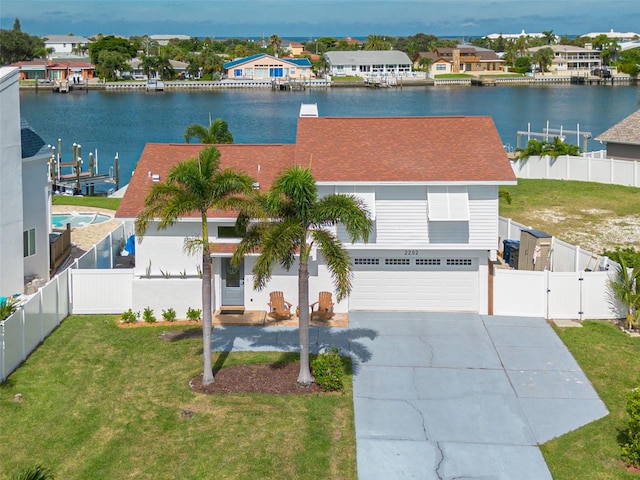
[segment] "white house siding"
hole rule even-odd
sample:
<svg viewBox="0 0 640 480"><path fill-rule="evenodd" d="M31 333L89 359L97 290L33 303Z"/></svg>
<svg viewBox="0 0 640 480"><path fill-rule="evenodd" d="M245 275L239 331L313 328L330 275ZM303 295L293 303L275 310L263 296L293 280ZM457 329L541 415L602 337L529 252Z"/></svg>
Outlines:
<svg viewBox="0 0 640 480"><path fill-rule="evenodd" d="M390 186L376 188L376 245L428 245L428 234L426 188L422 186L410 187Z"/></svg>
<svg viewBox="0 0 640 480"><path fill-rule="evenodd" d="M22 178L20 112L18 83L19 69L10 67L0 67L0 74L0 147L0 163L2 170L0 177L0 273L0 296L7 296L22 292L24 288L23 244L21 240L23 233L23 205L22 182L18 180Z"/></svg>
<svg viewBox="0 0 640 480"><path fill-rule="evenodd" d="M494 250L498 248L498 219L499 213L498 190L498 186L468 186L470 218L469 227L469 244L471 248L480 249L490 249Z"/></svg>
<svg viewBox="0 0 640 480"><path fill-rule="evenodd" d="M150 264L150 276L163 276L163 272L167 273L174 277L179 277L184 271L188 275L196 275L202 263L200 254L190 255L184 251L185 237L201 237L201 227L200 220L194 220L179 222L167 229L158 231L152 225L144 237L140 248L136 248L136 259L135 276L146 276ZM217 227L223 223L217 222L209 222L209 241L214 243L217 239ZM232 226L234 221L230 219L225 225ZM223 243L231 243L231 239L223 239Z"/></svg>
<svg viewBox="0 0 640 480"><path fill-rule="evenodd" d="M47 166L48 158L46 154L23 159L23 229L26 231L35 227L36 235L36 254L24 258L24 276L49 280L49 233L50 229L49 218L50 190L48 186L48 179Z"/></svg>

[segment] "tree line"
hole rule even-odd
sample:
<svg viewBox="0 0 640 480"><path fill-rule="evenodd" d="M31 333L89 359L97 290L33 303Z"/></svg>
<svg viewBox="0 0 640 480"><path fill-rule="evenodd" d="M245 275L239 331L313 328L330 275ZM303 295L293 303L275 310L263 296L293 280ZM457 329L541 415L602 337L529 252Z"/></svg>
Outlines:
<svg viewBox="0 0 640 480"><path fill-rule="evenodd" d="M169 61L175 60L187 63L186 72L187 77L216 80L220 78L224 70L223 66L226 61L265 52L280 57L287 56L281 37L275 34L261 40L234 38L221 39L192 37L188 39L170 39L166 45L161 45L148 35L124 38L99 34L91 38L92 42L88 47L89 55L99 77L115 80L121 72L130 70L129 61L137 56L141 62L140 67L145 75L169 79L175 78L176 74ZM603 34L595 38L581 37L556 36L552 30L542 32L541 38L523 35L516 39L479 37L467 39L469 44L502 53L502 57L511 71L523 73L536 67L544 72L550 67L554 56L552 48L542 48L531 54L528 50L533 47L550 47L555 44L579 46L584 47L586 43L591 43L594 49L599 51L604 65L616 65L621 72L637 75L640 62L640 49L621 51L618 41ZM324 69L322 54L331 51L364 50L397 50L405 52L413 63L419 63L420 53L434 51L439 48L453 48L459 44L459 40L440 38L432 34L418 33L405 37L369 34L363 42L329 36L321 37L302 42L305 50L304 55L309 58L316 73ZM43 39L21 32L19 19L15 19L13 30L0 30L0 60L4 64L48 56ZM422 66L427 67L426 61Z"/></svg>

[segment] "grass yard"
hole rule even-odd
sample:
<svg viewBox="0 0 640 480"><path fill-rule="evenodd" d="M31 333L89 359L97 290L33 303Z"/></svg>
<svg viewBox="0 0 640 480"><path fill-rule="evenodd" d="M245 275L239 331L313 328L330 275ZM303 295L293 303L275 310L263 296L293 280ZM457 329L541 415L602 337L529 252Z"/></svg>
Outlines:
<svg viewBox="0 0 640 480"><path fill-rule="evenodd" d="M122 199L120 198L97 197L91 196L78 197L59 195L54 195L52 198L52 205L67 205L85 207L91 207L108 209L116 211Z"/></svg>
<svg viewBox="0 0 640 480"><path fill-rule="evenodd" d="M458 73L450 73L448 74L439 74L435 75L434 79L463 79L472 78L472 75L468 74Z"/></svg>
<svg viewBox="0 0 640 480"><path fill-rule="evenodd" d="M509 186L503 187L512 194L512 205L500 200L500 215L551 234L562 240L599 253L606 248L633 246L634 238L636 248L640 248L638 241L640 237L640 189L636 188L587 182L552 180L518 179L518 186Z"/></svg>
<svg viewBox="0 0 640 480"><path fill-rule="evenodd" d="M596 479L600 480L627 479L637 479L638 475L627 471L624 463L620 460L621 452L617 436L627 426L626 407L626 393L640 384L640 375L637 364L640 353L640 338L631 338L609 322L583 322L583 328L555 329L568 347L597 391L610 412L608 416L543 445L542 452L555 480Z"/></svg>
<svg viewBox="0 0 640 480"><path fill-rule="evenodd" d="M201 337L169 342L158 337L163 330L186 327L155 327L120 329L114 316L72 316L67 319L0 388L0 479L12 475L16 470L39 464L51 470L57 479L315 479L319 478L356 479L355 446L351 375L346 376L346 394L270 396L266 395L204 395L193 392L187 382L202 370ZM240 363L266 363L297 360L297 354L264 353L231 353L224 361L224 367ZM14 402L14 395L23 394L23 402ZM219 356L214 352L214 364ZM184 417L184 411L194 412Z"/></svg>

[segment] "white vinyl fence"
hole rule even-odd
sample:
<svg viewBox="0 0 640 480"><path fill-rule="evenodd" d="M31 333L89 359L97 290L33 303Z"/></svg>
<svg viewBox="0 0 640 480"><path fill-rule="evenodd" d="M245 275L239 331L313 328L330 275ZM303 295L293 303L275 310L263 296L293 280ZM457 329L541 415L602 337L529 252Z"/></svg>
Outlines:
<svg viewBox="0 0 640 480"><path fill-rule="evenodd" d="M15 313L0 323L0 383L4 381L29 355L70 313L69 304L69 270L66 270L56 276L23 304Z"/></svg>
<svg viewBox="0 0 640 480"><path fill-rule="evenodd" d="M607 158L603 150L599 152L589 152L579 156L561 156L554 158L547 156L540 157L532 156L524 160L512 161L512 168L518 178L567 180L586 181L627 186L640 187L640 162Z"/></svg>
<svg viewBox="0 0 640 480"><path fill-rule="evenodd" d="M616 264L607 258L568 243L553 237L552 244L550 267L549 269L555 272L578 272L584 270L597 271L603 271L610 270ZM503 250L503 240L520 240L521 232L533 228L514 222L508 218L499 217L499 250Z"/></svg>
<svg viewBox="0 0 640 480"><path fill-rule="evenodd" d="M615 270L595 272L557 272L545 271L541 272L503 269L497 268L495 272L493 286L493 315L528 316L543 317L547 319L574 319L578 320L599 319L615 319L624 317L624 307L614 299L608 286L610 280L615 274Z"/></svg>

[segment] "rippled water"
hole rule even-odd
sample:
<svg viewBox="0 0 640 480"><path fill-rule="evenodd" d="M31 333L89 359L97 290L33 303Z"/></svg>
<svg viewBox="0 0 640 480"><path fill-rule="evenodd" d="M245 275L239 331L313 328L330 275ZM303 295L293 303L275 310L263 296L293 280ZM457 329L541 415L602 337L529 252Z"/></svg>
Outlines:
<svg viewBox="0 0 640 480"><path fill-rule="evenodd" d="M575 129L578 124L581 131L591 131L594 137L638 109L639 87L633 86L543 85L545 86L449 87L407 87L400 89L332 88L290 92L255 89L213 91L147 92L117 91L77 91L67 94L54 94L47 91L21 91L21 114L48 143L56 144L59 137L63 142L63 155L70 158L72 142L81 143L85 159L90 151L98 150L100 172L106 174L116 152L119 153L121 185L126 185L146 142L183 142L184 129L191 123L208 124L209 115L226 119L237 143L294 143L300 103L317 103L320 116L405 116L428 115L491 115L505 145L515 147L517 130L526 130L529 122L533 131L541 131L548 121L551 128ZM593 139L589 144L589 149L602 149Z"/></svg>

